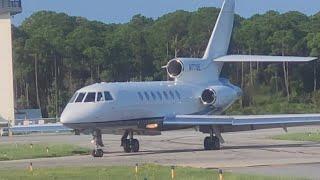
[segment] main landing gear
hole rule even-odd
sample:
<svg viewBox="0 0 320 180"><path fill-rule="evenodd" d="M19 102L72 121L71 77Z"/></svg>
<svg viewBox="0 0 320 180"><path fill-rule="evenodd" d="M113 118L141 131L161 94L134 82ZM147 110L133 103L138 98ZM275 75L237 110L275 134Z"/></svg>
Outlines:
<svg viewBox="0 0 320 180"><path fill-rule="evenodd" d="M133 138L133 131L129 130L126 130L124 134L121 139L121 145L126 153L137 152L139 151L139 146L140 148L139 142L138 140ZM129 135L129 140L128 138Z"/></svg>
<svg viewBox="0 0 320 180"><path fill-rule="evenodd" d="M220 150L221 148L220 144L220 140L216 135L218 134L214 134L214 129L212 128L210 128L210 136L206 137L204 140L204 149L207 150Z"/></svg>
<svg viewBox="0 0 320 180"><path fill-rule="evenodd" d="M131 130L126 130L124 134L121 139L121 145L126 153L134 152L138 152L139 150L139 142L138 140L133 138L133 131ZM92 132L93 138L93 140L95 144L95 148L91 153L93 157L103 157L104 153L102 149L104 146L102 139L102 137L101 130L97 129ZM129 135L129 139L128 137Z"/></svg>
<svg viewBox="0 0 320 180"><path fill-rule="evenodd" d="M95 146L96 146L94 150L92 150L92 156L95 157L103 157L104 153L102 149L103 146L104 148L103 140L102 142L102 137L101 130L97 129L98 130L94 130L92 134L93 136L93 140L95 144Z"/></svg>

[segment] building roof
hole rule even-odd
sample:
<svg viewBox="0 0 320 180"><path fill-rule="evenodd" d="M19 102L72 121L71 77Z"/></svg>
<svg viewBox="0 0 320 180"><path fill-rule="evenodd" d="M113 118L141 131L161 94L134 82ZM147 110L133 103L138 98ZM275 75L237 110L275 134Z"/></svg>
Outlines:
<svg viewBox="0 0 320 180"><path fill-rule="evenodd" d="M0 14L9 13L11 14L9 15L14 15L18 14L22 12L22 9L21 0L0 0Z"/></svg>
<svg viewBox="0 0 320 180"><path fill-rule="evenodd" d="M42 119L42 114L40 109L20 109L22 110L17 110L15 113L15 119L18 120L23 120L27 119L32 120L37 120Z"/></svg>

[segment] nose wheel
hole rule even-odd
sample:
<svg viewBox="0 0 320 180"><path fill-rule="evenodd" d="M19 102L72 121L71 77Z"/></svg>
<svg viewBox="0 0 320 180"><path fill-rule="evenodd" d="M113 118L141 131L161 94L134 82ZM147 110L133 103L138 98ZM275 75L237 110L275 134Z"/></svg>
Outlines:
<svg viewBox="0 0 320 180"><path fill-rule="evenodd" d="M104 153L103 149L101 148L104 147L103 141L102 138L101 130L97 129L98 130L94 130L92 134L93 136L93 140L95 144L96 147L92 151L91 155L94 157L103 157Z"/></svg>
<svg viewBox="0 0 320 180"><path fill-rule="evenodd" d="M94 157L103 157L104 153L102 149L94 149L93 151L92 149L92 154L90 154Z"/></svg>
<svg viewBox="0 0 320 180"><path fill-rule="evenodd" d="M122 140L121 145L123 146L124 152L128 153L135 152L139 152L140 145L138 140L133 138L133 132L131 131L126 131L123 136L121 142ZM129 140L128 137L127 139L128 135L130 135Z"/></svg>

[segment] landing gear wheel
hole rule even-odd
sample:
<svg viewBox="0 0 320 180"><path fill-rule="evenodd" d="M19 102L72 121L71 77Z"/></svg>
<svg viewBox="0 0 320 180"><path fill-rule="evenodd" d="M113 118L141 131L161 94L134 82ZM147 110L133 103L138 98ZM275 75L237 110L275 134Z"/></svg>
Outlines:
<svg viewBox="0 0 320 180"><path fill-rule="evenodd" d="M129 153L131 152L130 141L129 139L125 139L123 142L123 146L124 152Z"/></svg>
<svg viewBox="0 0 320 180"><path fill-rule="evenodd" d="M92 156L95 157L103 157L104 153L102 149L95 149L93 150L92 151Z"/></svg>
<svg viewBox="0 0 320 180"><path fill-rule="evenodd" d="M214 136L213 139L213 150L220 150L221 149L220 144L220 139L218 137Z"/></svg>
<svg viewBox="0 0 320 180"><path fill-rule="evenodd" d="M204 149L207 150L212 150L213 146L213 143L210 137L206 137L204 140Z"/></svg>
<svg viewBox="0 0 320 180"><path fill-rule="evenodd" d="M139 146L140 148L139 142L138 140L133 138L134 136L134 132L131 130L126 130L124 133L124 134L121 139L121 146L123 146L124 152L128 153L133 152L138 152L139 150ZM128 137L129 135L129 139Z"/></svg>
<svg viewBox="0 0 320 180"><path fill-rule="evenodd" d="M220 150L221 146L220 148L220 141L218 137L214 136L212 137L206 137L204 140L204 149L207 150Z"/></svg>
<svg viewBox="0 0 320 180"><path fill-rule="evenodd" d="M134 139L130 142L132 143L131 146L131 151L134 152L138 152L139 150L139 141L136 139Z"/></svg>
<svg viewBox="0 0 320 180"><path fill-rule="evenodd" d="M125 141L124 139L123 146L124 152L128 153L133 152L138 152L139 150L139 141L136 139L131 139L133 140L127 139Z"/></svg>

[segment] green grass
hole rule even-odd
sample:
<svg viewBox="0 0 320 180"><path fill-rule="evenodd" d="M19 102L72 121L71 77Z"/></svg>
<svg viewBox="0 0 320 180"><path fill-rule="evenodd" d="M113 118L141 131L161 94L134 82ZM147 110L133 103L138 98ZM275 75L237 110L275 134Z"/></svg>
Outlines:
<svg viewBox="0 0 320 180"><path fill-rule="evenodd" d="M14 160L23 159L30 159L39 158L52 157L56 157L69 156L79 154L87 154L89 153L89 149L84 148L72 145L64 144L34 144L33 143L32 148L30 144L3 144L1 145L0 146L0 161ZM48 148L48 153L47 150L47 146Z"/></svg>
<svg viewBox="0 0 320 180"><path fill-rule="evenodd" d="M42 179L51 180L68 180L81 179L85 180L90 179L118 180L145 180L143 179L152 180L167 180L171 179L171 168L169 167L154 165L144 165L139 167L139 171L137 175L135 175L135 167L82 167L66 168L64 167L52 169L35 169L31 172L27 170L20 170L0 171L0 180L6 180L20 179L27 180L44 180ZM218 174L216 170L201 169L193 168L187 168L177 167L175 172L176 176L175 180L214 180L218 179ZM304 178L277 177L273 177L250 175L241 175L237 174L225 173L223 178L226 180L301 180Z"/></svg>
<svg viewBox="0 0 320 180"><path fill-rule="evenodd" d="M286 140L301 141L309 141L320 142L320 133L288 133L286 134L274 136L273 135L272 139L282 140Z"/></svg>

